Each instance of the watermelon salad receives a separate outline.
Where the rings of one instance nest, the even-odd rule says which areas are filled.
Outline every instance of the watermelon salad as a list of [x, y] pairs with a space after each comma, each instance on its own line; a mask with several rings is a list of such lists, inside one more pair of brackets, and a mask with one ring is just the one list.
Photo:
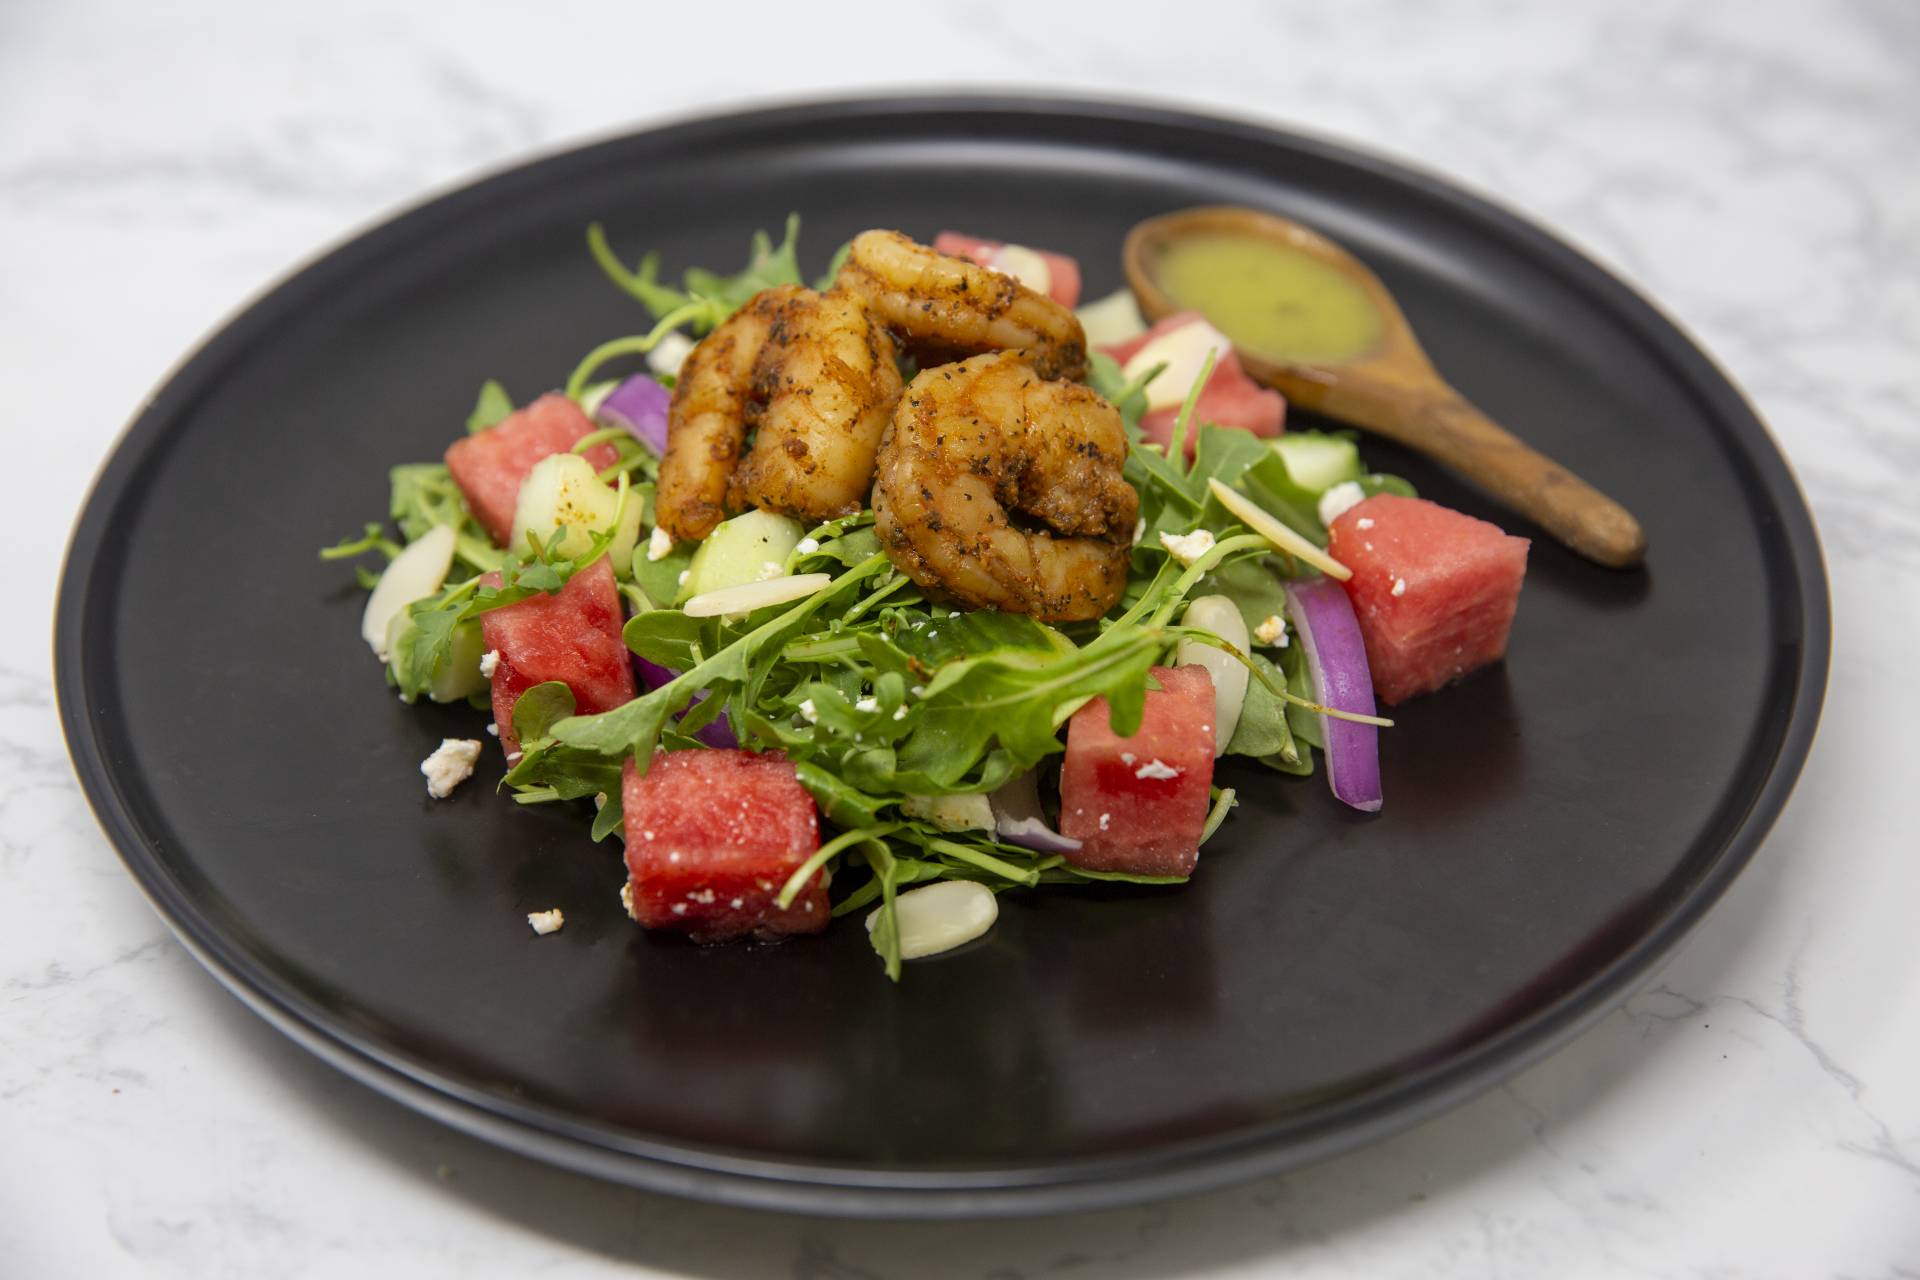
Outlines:
[[[1103, 618], [1061, 624], [934, 601], [888, 559], [869, 508], [809, 526], [774, 511], [739, 511], [698, 542], [676, 541], [654, 525], [653, 502], [677, 369], [695, 342], [763, 289], [802, 283], [793, 218], [781, 243], [756, 235], [748, 267], [732, 276], [690, 269], [678, 286], [661, 281], [654, 256], [629, 267], [595, 225], [588, 246], [613, 282], [653, 314], [653, 327], [590, 351], [563, 385], [519, 403], [490, 381], [441, 460], [393, 467], [388, 517], [321, 554], [385, 560], [356, 570], [369, 592], [361, 632], [403, 700], [472, 704], [487, 735], [448, 740], [421, 765], [433, 797], [449, 797], [489, 750], [503, 757], [502, 792], [516, 804], [577, 806], [592, 840], [624, 844], [623, 908], [639, 925], [709, 942], [820, 933], [839, 917], [860, 916], [887, 972], [982, 935], [995, 920], [997, 894], [1100, 881], [1163, 885], [1187, 880], [1242, 790], [1324, 770], [1334, 798], [1365, 812], [1382, 808], [1379, 709], [1443, 687], [1502, 657], [1526, 567], [1527, 541], [1418, 497], [1403, 479], [1368, 471], [1350, 434], [1287, 429], [1284, 401], [1245, 374], [1225, 337], [1193, 313], [1146, 325], [1124, 292], [1079, 307], [1091, 354], [1087, 383], [1118, 410], [1131, 437], [1124, 474], [1141, 499], [1125, 593]], [[932, 244], [1070, 307], [1080, 302], [1080, 265], [1058, 252], [943, 231]], [[536, 934], [563, 927], [564, 909], [531, 903]]]

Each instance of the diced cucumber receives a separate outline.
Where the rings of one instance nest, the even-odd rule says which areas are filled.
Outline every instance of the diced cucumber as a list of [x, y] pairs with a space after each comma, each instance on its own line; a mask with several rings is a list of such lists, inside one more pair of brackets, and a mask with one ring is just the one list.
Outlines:
[[1317, 495], [1342, 482], [1359, 480], [1363, 473], [1357, 445], [1351, 438], [1317, 432], [1288, 432], [1267, 442], [1281, 459], [1291, 479], [1299, 486]]
[[700, 545], [690, 564], [687, 577], [676, 598], [681, 601], [713, 591], [784, 575], [789, 557], [806, 532], [802, 525], [788, 517], [757, 509], [720, 523]]
[[644, 503], [640, 495], [630, 493], [623, 513], [619, 509], [619, 494], [599, 479], [591, 463], [583, 456], [567, 453], [551, 455], [535, 465], [520, 486], [509, 550], [524, 556], [530, 548], [528, 533], [547, 541], [556, 529], [564, 531], [556, 553], [563, 558], [577, 557], [589, 548], [595, 535], [609, 527], [619, 513], [620, 527], [610, 550], [613, 565], [624, 574], [630, 568], [632, 551], [638, 539]]
[[989, 798], [981, 792], [934, 796], [909, 795], [900, 804], [901, 811], [908, 816], [922, 819], [945, 831], [993, 830], [995, 823]]
[[1131, 291], [1123, 288], [1110, 295], [1084, 305], [1075, 313], [1081, 321], [1089, 347], [1104, 347], [1128, 342], [1146, 332], [1147, 327]]
[[[427, 688], [428, 698], [437, 703], [449, 703], [461, 701], [490, 687], [490, 681], [480, 674], [479, 666], [484, 650], [484, 635], [481, 621], [472, 619], [458, 625], [453, 632], [450, 652], [446, 665], [432, 675]], [[404, 661], [406, 650], [400, 645], [405, 633], [415, 624], [403, 609], [391, 619], [386, 636], [387, 649], [396, 664]], [[396, 671], [397, 676], [408, 674]]]

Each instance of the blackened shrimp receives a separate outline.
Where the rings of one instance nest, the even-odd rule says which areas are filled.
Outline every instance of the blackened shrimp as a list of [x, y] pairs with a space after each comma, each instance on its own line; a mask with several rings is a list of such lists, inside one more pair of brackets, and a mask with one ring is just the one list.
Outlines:
[[873, 498], [877, 533], [893, 564], [929, 592], [974, 607], [1030, 614], [1045, 621], [1064, 622], [1101, 617], [1124, 591], [1139, 494], [1122, 476], [1127, 443], [1120, 415], [1107, 401], [1083, 385], [1044, 380], [1015, 353], [1002, 351], [923, 371], [908, 385], [880, 447]]
[[1043, 377], [1074, 380], [1084, 376], [1087, 356], [1084, 330], [1073, 311], [1001, 274], [938, 252], [895, 231], [869, 230], [853, 239], [835, 288], [852, 292], [900, 335], [904, 345], [926, 362], [1006, 349], [1020, 353]]
[[752, 406], [757, 361], [785, 307], [804, 290], [786, 285], [757, 294], [695, 346], [683, 363], [670, 405], [667, 448], [659, 468], [655, 521], [677, 539], [703, 539], [725, 516], [729, 487], [742, 451]]
[[879, 441], [902, 391], [893, 339], [856, 298], [836, 290], [823, 295], [802, 291], [790, 300], [775, 323], [754, 372], [755, 436], [750, 451], [733, 477], [729, 496], [734, 507], [753, 506], [815, 521], [857, 512], [867, 504]]

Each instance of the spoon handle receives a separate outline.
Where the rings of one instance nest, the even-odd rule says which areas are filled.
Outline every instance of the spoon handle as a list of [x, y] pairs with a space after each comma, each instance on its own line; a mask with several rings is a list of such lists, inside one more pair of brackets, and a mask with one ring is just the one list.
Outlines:
[[1347, 379], [1302, 406], [1330, 412], [1419, 451], [1483, 488], [1504, 504], [1525, 515], [1576, 552], [1607, 567], [1628, 568], [1641, 563], [1647, 538], [1638, 522], [1625, 508], [1546, 456], [1527, 446], [1443, 383], [1415, 388], [1396, 382]]
[[1576, 552], [1607, 567], [1629, 568], [1642, 562], [1647, 542], [1640, 524], [1625, 508], [1548, 457], [1526, 445], [1456, 393], [1428, 401], [1409, 425], [1415, 438], [1407, 441], [1526, 515]]

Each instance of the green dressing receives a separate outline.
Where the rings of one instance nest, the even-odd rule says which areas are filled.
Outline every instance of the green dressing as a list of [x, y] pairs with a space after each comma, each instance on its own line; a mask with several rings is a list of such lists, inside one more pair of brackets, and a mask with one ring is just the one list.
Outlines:
[[1182, 236], [1166, 245], [1155, 260], [1154, 276], [1165, 293], [1179, 306], [1197, 310], [1242, 349], [1286, 364], [1336, 364], [1368, 354], [1381, 338], [1381, 319], [1367, 290], [1339, 270], [1307, 252], [1262, 237], [1228, 232]]

